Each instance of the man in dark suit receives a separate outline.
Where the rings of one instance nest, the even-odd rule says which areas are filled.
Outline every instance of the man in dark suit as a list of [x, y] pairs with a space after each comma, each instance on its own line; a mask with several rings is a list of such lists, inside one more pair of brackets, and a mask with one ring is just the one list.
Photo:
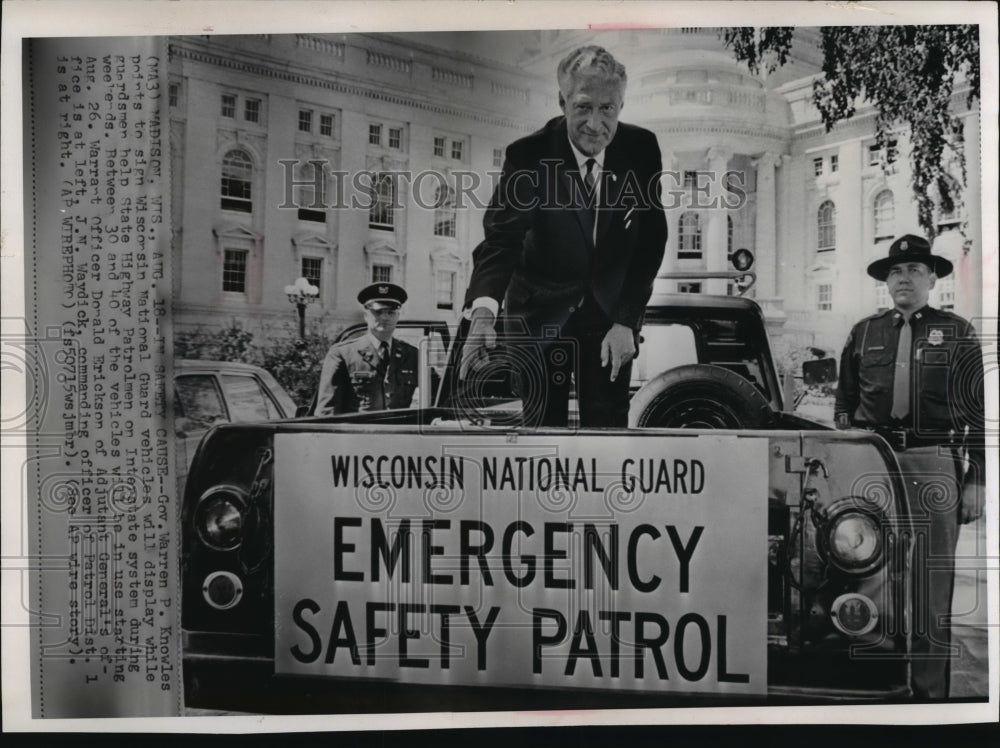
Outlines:
[[566, 426], [571, 372], [575, 375], [581, 427], [627, 426], [630, 373], [644, 312], [664, 251], [667, 233], [665, 216], [659, 197], [660, 152], [653, 132], [618, 122], [626, 84], [625, 68], [601, 47], [587, 46], [570, 53], [558, 66], [559, 100], [564, 116], [551, 120], [539, 131], [509, 145], [499, 185], [484, 218], [485, 239], [473, 252], [474, 265], [465, 304], [471, 323], [461, 361], [460, 378], [465, 379], [496, 345], [495, 321], [501, 304], [531, 342], [510, 353], [524, 407], [524, 425]]
[[315, 411], [317, 416], [408, 407], [411, 403], [418, 379], [418, 353], [414, 346], [393, 338], [401, 307], [407, 298], [406, 290], [392, 283], [377, 283], [365, 287], [358, 295], [358, 300], [364, 307], [368, 332], [364, 336], [330, 347], [322, 367]]

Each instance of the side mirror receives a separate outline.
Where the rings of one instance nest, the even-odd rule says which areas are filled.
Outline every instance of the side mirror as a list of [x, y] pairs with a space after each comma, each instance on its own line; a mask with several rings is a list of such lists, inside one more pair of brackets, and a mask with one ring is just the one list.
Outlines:
[[802, 372], [803, 384], [808, 385], [825, 384], [837, 381], [837, 361], [833, 358], [822, 358], [824, 359], [812, 360], [803, 362], [802, 367]]
[[311, 409], [310, 405], [300, 405], [296, 407], [295, 416], [297, 418], [306, 417], [311, 415]]

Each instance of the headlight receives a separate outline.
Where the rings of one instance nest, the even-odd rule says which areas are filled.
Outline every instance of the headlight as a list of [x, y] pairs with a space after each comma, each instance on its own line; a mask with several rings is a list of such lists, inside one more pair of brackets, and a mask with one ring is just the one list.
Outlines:
[[226, 571], [217, 571], [207, 576], [204, 580], [202, 590], [204, 598], [209, 605], [218, 610], [224, 610], [234, 607], [241, 599], [243, 592], [242, 581], [233, 573]]
[[832, 620], [836, 628], [843, 633], [850, 636], [860, 636], [869, 632], [878, 624], [878, 611], [873, 600], [863, 595], [855, 593], [848, 593], [840, 596], [834, 600], [830, 612]]
[[242, 540], [245, 521], [244, 515], [245, 495], [240, 489], [230, 486], [217, 486], [210, 489], [201, 498], [196, 509], [194, 520], [195, 528], [202, 542], [215, 550], [228, 551], [237, 548]]
[[830, 562], [843, 571], [854, 574], [864, 574], [877, 567], [882, 560], [883, 542], [881, 524], [877, 515], [854, 508], [848, 508], [832, 515], [828, 521], [825, 536], [826, 548]]

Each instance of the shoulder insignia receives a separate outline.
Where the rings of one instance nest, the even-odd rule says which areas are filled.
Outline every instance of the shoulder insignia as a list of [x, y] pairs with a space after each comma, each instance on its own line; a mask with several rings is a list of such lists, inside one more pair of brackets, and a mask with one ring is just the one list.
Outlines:
[[855, 326], [856, 327], [860, 325], [886, 316], [890, 314], [893, 310], [889, 309], [887, 310], [883, 310], [870, 315], [860, 320]]

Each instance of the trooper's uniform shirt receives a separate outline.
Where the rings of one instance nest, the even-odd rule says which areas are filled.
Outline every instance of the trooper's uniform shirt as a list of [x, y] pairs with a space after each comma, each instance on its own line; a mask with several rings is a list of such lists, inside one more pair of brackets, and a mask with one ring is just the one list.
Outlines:
[[[911, 349], [908, 362], [897, 361], [897, 352], [904, 316], [894, 308], [871, 316], [854, 325], [842, 354], [835, 410], [837, 414], [846, 413], [853, 425], [863, 427], [892, 427], [912, 429], [914, 436], [923, 443], [944, 443], [968, 429], [974, 434], [982, 434], [983, 404], [982, 393], [973, 389], [983, 381], [977, 374], [982, 365], [981, 350], [973, 328], [968, 321], [955, 314], [926, 306], [911, 315]], [[909, 415], [904, 418], [892, 418], [896, 369], [902, 364], [909, 366]]]
[[323, 363], [315, 415], [330, 415], [363, 411], [403, 408], [410, 406], [417, 385], [418, 371], [418, 356], [416, 347], [395, 338], [388, 345], [388, 354], [384, 362], [379, 355], [379, 341], [369, 333], [359, 338], [331, 347]]

